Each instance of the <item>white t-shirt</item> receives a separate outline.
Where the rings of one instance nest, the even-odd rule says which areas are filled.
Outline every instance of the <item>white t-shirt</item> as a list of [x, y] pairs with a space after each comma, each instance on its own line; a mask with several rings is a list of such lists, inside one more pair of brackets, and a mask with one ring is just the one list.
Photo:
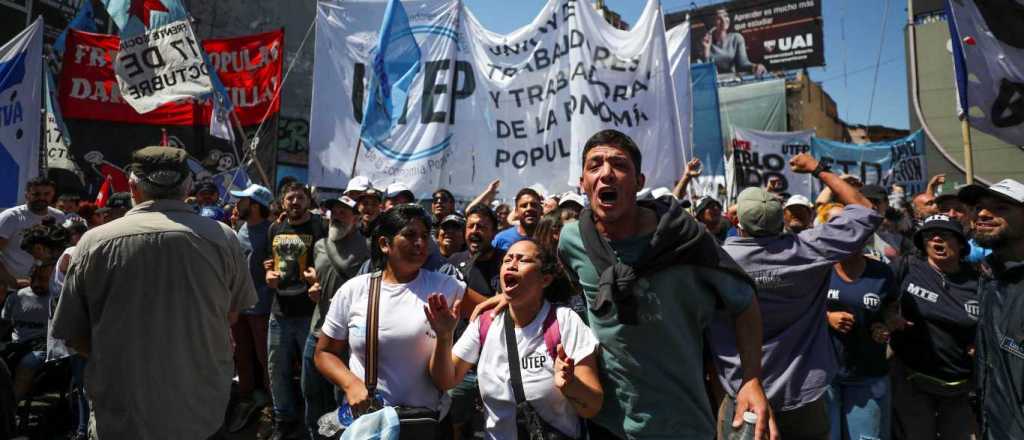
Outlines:
[[[378, 366], [378, 391], [385, 404], [443, 409], [441, 397], [447, 395], [436, 388], [428, 373], [428, 363], [434, 348], [436, 337], [424, 314], [428, 295], [441, 292], [451, 304], [465, 294], [465, 284], [443, 273], [420, 270], [418, 277], [406, 284], [381, 283]], [[361, 379], [365, 377], [366, 312], [371, 275], [365, 274], [351, 279], [341, 286], [333, 298], [322, 328], [322, 333], [337, 340], [348, 340], [351, 353], [348, 365], [353, 374]]]
[[66, 272], [60, 271], [61, 261], [68, 257], [68, 265], [75, 255], [76, 246], [70, 246], [64, 250], [62, 254], [57, 260], [57, 264], [53, 271], [49, 287], [49, 319], [47, 337], [47, 362], [64, 358], [74, 354], [74, 351], [67, 346], [64, 340], [53, 337], [52, 333], [53, 329], [53, 318], [57, 303], [66, 278]]
[[[22, 237], [23, 232], [33, 226], [41, 224], [44, 217], [32, 213], [26, 205], [20, 205], [0, 212], [0, 238], [7, 240], [7, 245], [0, 253], [0, 260], [10, 273], [17, 278], [28, 278], [33, 264], [33, 256], [21, 249]], [[47, 215], [55, 218], [58, 225], [64, 221], [65, 215], [59, 210], [49, 207]]]
[[[477, 365], [477, 378], [487, 415], [486, 430], [490, 439], [515, 439], [517, 435], [515, 416], [516, 405], [507, 358], [507, 351], [504, 334], [504, 316], [498, 315], [493, 319], [481, 353], [479, 319], [472, 321], [453, 348], [453, 354], [464, 361]], [[525, 397], [544, 420], [565, 434], [575, 438], [579, 436], [578, 414], [567, 399], [556, 389], [553, 382], [554, 364], [544, 340], [543, 323], [551, 306], [546, 300], [535, 319], [527, 326], [515, 329], [516, 341], [520, 357], [519, 362]], [[563, 347], [567, 355], [578, 362], [595, 353], [599, 343], [596, 338], [575, 312], [565, 307], [558, 307], [556, 313]]]

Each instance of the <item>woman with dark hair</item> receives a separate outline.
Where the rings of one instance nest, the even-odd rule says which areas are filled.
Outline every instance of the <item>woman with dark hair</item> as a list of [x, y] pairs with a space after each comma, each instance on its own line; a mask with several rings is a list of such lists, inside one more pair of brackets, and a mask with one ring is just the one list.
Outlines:
[[533, 237], [544, 250], [553, 253], [557, 252], [557, 247], [560, 234], [563, 224], [560, 212], [554, 211], [547, 214], [543, 215], [536, 228]]
[[458, 321], [459, 305], [452, 309], [441, 295], [431, 295], [425, 314], [437, 336], [435, 348], [430, 360], [430, 374], [438, 388], [449, 389], [460, 383], [470, 368], [477, 364], [479, 389], [487, 411], [486, 428], [489, 439], [529, 438], [517, 423], [529, 417], [530, 411], [540, 417], [547, 431], [556, 431], [570, 438], [578, 438], [582, 435], [579, 417], [589, 418], [597, 414], [602, 404], [603, 390], [599, 381], [596, 356], [599, 344], [591, 331], [571, 309], [555, 305], [567, 292], [555, 292], [548, 288], [559, 269], [557, 259], [532, 238], [514, 243], [506, 254], [501, 269], [502, 296], [507, 298], [510, 307], [496, 315], [489, 311], [472, 322], [453, 347], [454, 330]]
[[[381, 215], [372, 236], [371, 260], [376, 272], [352, 278], [339, 289], [331, 302], [315, 351], [315, 364], [324, 377], [342, 389], [354, 415], [358, 416], [372, 409], [379, 409], [382, 405], [437, 410], [442, 417], [447, 409], [447, 394], [434, 385], [426, 371], [435, 339], [422, 310], [427, 304], [428, 296], [434, 294], [447, 303], [462, 302], [467, 312], [486, 299], [455, 279], [444, 274], [421, 269], [429, 255], [430, 217], [422, 207], [412, 204], [402, 204], [394, 207]], [[367, 345], [370, 329], [368, 325], [369, 302], [375, 284], [379, 290], [379, 301], [376, 308], [378, 319], [376, 334], [377, 386], [373, 392], [366, 387]]]
[[718, 73], [740, 73], [747, 71], [758, 76], [765, 74], [767, 70], [762, 64], [754, 63], [749, 60], [745, 40], [742, 34], [731, 30], [731, 18], [727, 9], [720, 8], [716, 10], [712, 25], [702, 39], [702, 57], [705, 62], [716, 64]]
[[970, 248], [960, 223], [944, 215], [934, 215], [927, 218], [914, 237], [914, 243], [924, 256], [903, 256], [894, 262], [898, 298], [886, 307], [888, 330], [892, 332], [891, 347], [896, 354], [891, 363], [892, 395], [894, 432], [901, 438], [920, 438], [967, 439], [977, 435], [977, 427], [970, 403], [969, 394], [975, 387], [973, 381], [975, 332], [979, 316], [978, 287], [980, 273], [964, 261]]

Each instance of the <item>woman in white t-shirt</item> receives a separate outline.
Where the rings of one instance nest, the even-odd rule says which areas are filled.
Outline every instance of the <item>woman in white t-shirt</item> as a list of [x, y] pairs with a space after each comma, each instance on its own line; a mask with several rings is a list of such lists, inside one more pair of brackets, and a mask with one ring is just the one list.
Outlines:
[[[377, 394], [385, 405], [430, 408], [444, 412], [442, 397], [447, 395], [434, 385], [427, 372], [428, 361], [433, 350], [435, 336], [422, 312], [429, 294], [437, 294], [452, 302], [463, 300], [468, 311], [486, 299], [454, 278], [443, 274], [422, 269], [429, 255], [429, 216], [419, 205], [405, 204], [394, 207], [382, 214], [372, 237], [374, 266], [381, 271], [378, 338], [378, 377]], [[371, 275], [367, 274], [350, 279], [337, 292], [331, 302], [317, 345], [314, 359], [318, 370], [329, 380], [343, 390], [354, 414], [359, 415], [368, 408], [371, 400], [364, 382], [365, 374], [367, 325], [366, 321]], [[344, 357], [346, 352], [351, 352], [351, 357]]]
[[[557, 259], [529, 238], [514, 244], [505, 255], [501, 269], [500, 278], [503, 294], [508, 300], [508, 309], [492, 318], [482, 317], [472, 322], [453, 347], [453, 332], [458, 320], [459, 303], [449, 309], [447, 299], [440, 295], [431, 295], [425, 313], [437, 335], [437, 341], [430, 365], [431, 376], [439, 388], [449, 389], [460, 383], [468, 370], [477, 364], [478, 383], [486, 410], [488, 437], [494, 439], [517, 439], [516, 403], [512, 382], [505, 333], [505, 322], [513, 323], [519, 366], [525, 398], [546, 423], [566, 435], [576, 439], [581, 435], [579, 417], [589, 418], [597, 414], [602, 405], [603, 391], [598, 378], [597, 356], [598, 342], [592, 332], [570, 308], [557, 306], [549, 301], [549, 296], [559, 292], [544, 292], [558, 270]], [[548, 329], [555, 325], [558, 329], [553, 341]], [[511, 320], [507, 322], [505, 314], [510, 314]]]

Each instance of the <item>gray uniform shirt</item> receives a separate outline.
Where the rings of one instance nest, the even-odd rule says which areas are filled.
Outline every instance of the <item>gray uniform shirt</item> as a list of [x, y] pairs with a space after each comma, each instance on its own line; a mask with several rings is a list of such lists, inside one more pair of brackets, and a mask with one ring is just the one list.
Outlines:
[[54, 319], [53, 336], [71, 341], [85, 337], [91, 344], [86, 375], [88, 397], [92, 401], [99, 438], [117, 439], [205, 439], [222, 426], [234, 372], [228, 314], [250, 307], [258, 300], [237, 236], [227, 225], [197, 215], [191, 207], [179, 201], [160, 200], [141, 203], [121, 218], [87, 232], [78, 244], [77, 253], [69, 268]]
[[[748, 238], [730, 237], [722, 247], [757, 282], [757, 294], [763, 321], [763, 369], [762, 378], [767, 396], [776, 412], [795, 409], [819, 399], [839, 367], [828, 331], [826, 316], [826, 302], [833, 264], [849, 256], [863, 251], [865, 244], [883, 219], [872, 210], [858, 205], [844, 207], [843, 212], [826, 223], [797, 234], [785, 234], [775, 237]], [[726, 390], [734, 397], [743, 380], [732, 321], [720, 317], [712, 323], [710, 335], [720, 377]]]

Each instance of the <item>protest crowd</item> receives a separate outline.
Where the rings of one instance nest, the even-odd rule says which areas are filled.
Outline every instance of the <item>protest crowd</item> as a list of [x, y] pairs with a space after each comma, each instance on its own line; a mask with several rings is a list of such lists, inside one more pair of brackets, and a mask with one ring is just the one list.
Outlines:
[[[270, 2], [196, 2], [176, 0], [86, 0], [58, 27], [28, 5], [22, 30], [0, 29], [0, 95], [0, 439], [545, 440], [709, 439], [731, 440], [1024, 440], [1024, 190], [1018, 160], [1024, 140], [1022, 9], [1005, 1], [948, 0], [944, 12], [919, 19], [908, 1], [908, 75], [920, 131], [846, 123], [808, 69], [824, 66], [822, 0], [735, 0], [666, 14], [658, 0], [647, 0], [632, 28], [600, 0], [549, 0], [533, 21], [507, 34], [487, 30], [462, 0]], [[954, 75], [964, 166], [940, 144], [923, 113], [917, 81], [916, 26], [949, 43]], [[506, 17], [505, 3], [481, 2], [478, 12]], [[950, 111], [929, 97], [928, 109], [947, 122]], [[975, 167], [971, 130], [984, 134]], [[309, 29], [283, 35], [298, 20]], [[885, 114], [897, 107], [883, 91]]]
[[[275, 193], [259, 184], [233, 190], [234, 205], [224, 205], [216, 187], [193, 180], [180, 148], [142, 147], [131, 156], [129, 193], [117, 193], [99, 210], [40, 177], [27, 183], [24, 204], [0, 212], [0, 280], [3, 284], [4, 363], [0, 363], [0, 427], [15, 435], [18, 403], [35, 393], [42, 373], [71, 385], [73, 438], [221, 438], [256, 422], [262, 409], [272, 412], [271, 439], [329, 438], [343, 427], [348, 438], [373, 438], [398, 423], [401, 438], [729, 438], [750, 423], [756, 438], [1012, 439], [1024, 437], [1024, 358], [1015, 342], [1024, 316], [1024, 185], [1013, 180], [951, 189], [942, 175], [933, 176], [926, 191], [897, 200], [890, 189], [841, 175], [804, 153], [787, 164], [795, 173], [808, 174], [828, 188], [815, 202], [766, 187], [746, 188], [732, 205], [710, 198], [690, 199], [686, 186], [703, 171], [697, 159], [686, 165], [674, 190], [645, 188], [639, 146], [621, 132], [606, 129], [591, 136], [583, 150], [581, 192], [547, 196], [529, 188], [504, 189], [497, 180], [461, 210], [451, 192], [441, 187], [423, 201], [400, 183], [378, 189], [367, 177], [354, 177], [342, 196], [319, 199], [300, 181], [283, 182]], [[498, 194], [512, 194], [509, 214], [499, 211]], [[51, 360], [67, 366], [59, 378]]]

